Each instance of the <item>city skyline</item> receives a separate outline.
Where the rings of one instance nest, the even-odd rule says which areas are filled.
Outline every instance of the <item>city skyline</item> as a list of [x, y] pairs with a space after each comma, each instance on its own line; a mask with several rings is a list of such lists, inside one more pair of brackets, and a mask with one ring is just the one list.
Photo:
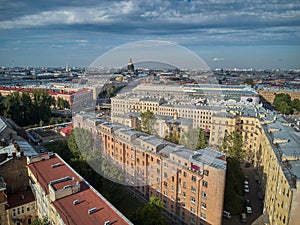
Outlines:
[[[241, 2], [231, 1], [152, 1], [96, 1], [92, 0], [85, 2], [75, 0], [70, 2], [55, 1], [43, 3], [28, 1], [4, 1], [0, 10], [0, 50], [0, 66], [78, 66], [87, 67], [98, 57], [113, 48], [131, 42], [150, 40], [168, 41], [182, 46], [189, 49], [201, 57], [210, 68], [295, 69], [299, 69], [300, 43], [300, 2], [288, 1], [283, 4], [279, 1], [245, 1]], [[128, 59], [132, 56], [128, 55]]]

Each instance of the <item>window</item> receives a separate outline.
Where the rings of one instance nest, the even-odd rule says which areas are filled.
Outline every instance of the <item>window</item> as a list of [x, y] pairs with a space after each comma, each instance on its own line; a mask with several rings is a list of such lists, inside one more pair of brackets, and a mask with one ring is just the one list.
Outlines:
[[182, 206], [182, 208], [185, 208], [185, 203], [183, 201]]
[[206, 220], [206, 214], [202, 213], [201, 212], [200, 218], [204, 220]]
[[27, 212], [30, 211], [30, 206], [28, 204], [27, 208]]
[[184, 198], [186, 197], [186, 193], [184, 191], [182, 195], [183, 195], [183, 199]]
[[183, 188], [186, 188], [186, 182], [183, 182]]
[[194, 225], [195, 221], [194, 217], [190, 217], [190, 221], [192, 225], [193, 223]]
[[202, 184], [203, 186], [207, 188], [208, 186], [208, 182], [204, 180], [203, 179]]
[[173, 184], [171, 188], [172, 192], [174, 192], [174, 188]]
[[157, 159], [157, 164], [160, 165], [160, 161], [161, 160]]
[[191, 191], [194, 193], [196, 193], [196, 188], [193, 186], [191, 186]]
[[13, 216], [16, 216], [16, 211], [17, 210], [13, 209]]
[[207, 170], [205, 170], [203, 171], [204, 175], [209, 176], [209, 171]]
[[195, 209], [192, 207], [191, 206], [190, 211], [193, 213], [195, 213]]
[[207, 198], [207, 193], [204, 191], [202, 191], [202, 196], [203, 198]]
[[196, 182], [196, 176], [192, 175], [192, 179], [191, 177], [192, 181]]
[[160, 169], [157, 168], [157, 174], [160, 174]]
[[194, 203], [195, 203], [195, 198], [193, 197], [191, 197], [191, 202]]
[[206, 209], [206, 203], [202, 202], [201, 203], [201, 207], [202, 209]]
[[168, 185], [166, 181], [164, 181], [164, 186], [167, 187]]
[[164, 167], [167, 168], [168, 168], [168, 165], [165, 161], [164, 163]]
[[186, 178], [186, 174], [187, 175], [185, 171], [183, 173], [184, 178], [185, 176]]
[[165, 171], [164, 173], [164, 178], [167, 178], [168, 176], [168, 175]]

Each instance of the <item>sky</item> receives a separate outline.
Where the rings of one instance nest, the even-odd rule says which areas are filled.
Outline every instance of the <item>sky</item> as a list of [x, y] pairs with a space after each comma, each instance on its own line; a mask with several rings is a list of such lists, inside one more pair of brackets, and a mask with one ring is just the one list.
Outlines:
[[[167, 41], [184, 47], [192, 51], [204, 60], [210, 68], [294, 69], [300, 69], [300, 0], [294, 0], [223, 0], [132, 0], [117, 1], [113, 0], [50, 0], [46, 1], [34, 0], [0, 0], [0, 66], [70, 66], [87, 67], [97, 58], [106, 52], [120, 45], [132, 42], [151, 40]], [[189, 60], [182, 56], [182, 60]]]

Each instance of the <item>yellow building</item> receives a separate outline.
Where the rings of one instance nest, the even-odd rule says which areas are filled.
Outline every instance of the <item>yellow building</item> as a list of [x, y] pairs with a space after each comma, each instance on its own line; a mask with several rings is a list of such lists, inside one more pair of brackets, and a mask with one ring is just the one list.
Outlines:
[[[125, 175], [125, 183], [137, 190], [146, 200], [151, 196], [157, 196], [162, 200], [166, 214], [171, 220], [191, 225], [208, 224], [220, 225], [222, 221], [222, 216], [225, 184], [226, 166], [226, 159], [225, 154], [220, 152], [209, 149], [205, 149], [194, 151], [172, 144], [154, 136], [150, 136], [121, 125], [104, 121], [95, 126], [98, 131], [98, 139], [102, 139], [102, 154], [116, 167]], [[83, 120], [79, 115], [74, 117], [74, 128], [79, 127], [90, 130], [91, 121], [96, 119], [86, 116]]]
[[288, 94], [291, 96], [291, 100], [298, 99], [300, 99], [300, 91], [297, 89], [278, 88], [275, 87], [267, 87], [269, 88], [265, 88], [258, 90], [258, 94], [265, 100], [271, 103], [273, 103], [276, 94], [281, 94], [279, 93]]

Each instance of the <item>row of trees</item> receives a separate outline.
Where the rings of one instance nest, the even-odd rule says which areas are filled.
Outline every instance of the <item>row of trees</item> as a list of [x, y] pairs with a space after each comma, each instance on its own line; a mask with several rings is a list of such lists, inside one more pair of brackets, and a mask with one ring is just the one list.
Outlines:
[[291, 100], [291, 96], [289, 94], [279, 93], [281, 94], [276, 94], [273, 102], [273, 106], [274, 106], [276, 110], [283, 114], [290, 115], [288, 114], [293, 114], [294, 109], [295, 110], [299, 112], [300, 112], [300, 100], [298, 99]]
[[63, 109], [69, 107], [68, 101], [60, 98], [56, 101], [46, 90], [35, 90], [30, 94], [27, 92], [14, 92], [6, 96], [5, 99], [0, 93], [0, 114], [5, 117], [13, 119], [17, 124], [21, 126], [25, 126], [42, 123], [48, 123], [51, 117], [51, 107], [55, 106], [59, 109]]

